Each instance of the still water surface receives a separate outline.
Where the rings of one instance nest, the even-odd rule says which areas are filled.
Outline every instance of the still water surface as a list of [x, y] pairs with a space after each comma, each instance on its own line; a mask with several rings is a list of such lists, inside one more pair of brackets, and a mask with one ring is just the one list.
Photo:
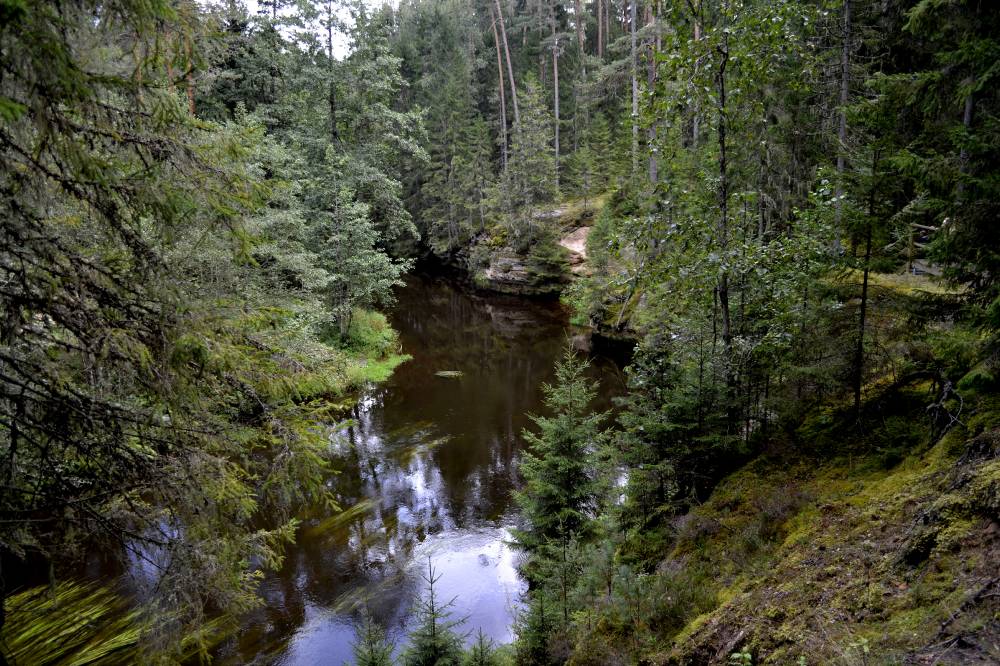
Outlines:
[[[470, 293], [444, 278], [415, 275], [397, 293], [397, 303], [389, 317], [405, 352], [413, 357], [386, 383], [366, 391], [351, 414], [352, 425], [330, 435], [339, 473], [329, 481], [344, 512], [332, 516], [320, 510], [306, 520], [282, 570], [262, 583], [263, 609], [247, 617], [242, 632], [218, 653], [220, 663], [276, 663], [288, 666], [350, 663], [354, 626], [361, 611], [367, 609], [400, 645], [412, 623], [412, 609], [425, 587], [420, 577], [430, 559], [441, 578], [436, 587], [444, 600], [455, 597], [454, 616], [467, 618], [464, 629], [474, 634], [479, 628], [496, 642], [509, 642], [524, 583], [516, 573], [517, 554], [507, 542], [516, 517], [511, 494], [518, 484], [517, 464], [523, 428], [531, 426], [527, 413], [543, 413], [541, 384], [553, 378], [552, 365], [568, 339], [567, 313], [558, 303]], [[604, 408], [622, 388], [621, 372], [609, 358], [592, 356], [592, 373], [602, 384], [596, 407]], [[438, 377], [437, 371], [461, 371], [461, 377]]]

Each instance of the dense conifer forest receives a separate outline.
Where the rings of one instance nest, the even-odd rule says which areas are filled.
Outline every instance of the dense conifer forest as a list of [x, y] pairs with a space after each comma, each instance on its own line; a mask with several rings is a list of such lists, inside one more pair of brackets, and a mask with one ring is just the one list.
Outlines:
[[[573, 326], [540, 410], [522, 435], [512, 540], [526, 587], [509, 645], [475, 632], [434, 589], [442, 575], [430, 561], [406, 636], [358, 609], [353, 650], [356, 664], [1000, 664], [1000, 7], [977, 0], [408, 0], [386, 5], [335, 0], [0, 0], [0, 478], [0, 664], [196, 663], [214, 660], [245, 614], [265, 603], [258, 586], [297, 546], [307, 511], [351, 515], [327, 479], [340, 471], [329, 447], [362, 389], [386, 381], [409, 354], [385, 316], [409, 271], [446, 272], [471, 290], [561, 301]], [[625, 390], [610, 411], [597, 409], [587, 352], [602, 345], [628, 350]], [[115, 561], [129, 586], [86, 572], [96, 556]]]

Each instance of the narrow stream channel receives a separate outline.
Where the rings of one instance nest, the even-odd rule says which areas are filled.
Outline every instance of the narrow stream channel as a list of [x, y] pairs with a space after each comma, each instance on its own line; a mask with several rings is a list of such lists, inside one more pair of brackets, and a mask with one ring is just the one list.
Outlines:
[[[527, 414], [543, 412], [541, 384], [553, 378], [553, 363], [566, 343], [568, 332], [567, 312], [558, 303], [470, 293], [446, 279], [414, 274], [399, 291], [390, 319], [412, 360], [400, 366], [389, 381], [366, 392], [353, 411], [354, 424], [331, 439], [340, 473], [330, 481], [345, 512], [331, 517], [319, 511], [306, 520], [282, 571], [265, 579], [261, 591], [266, 605], [247, 619], [240, 636], [221, 648], [221, 663], [350, 664], [355, 621], [364, 608], [388, 628], [391, 636], [401, 645], [424, 585], [420, 576], [430, 559], [441, 578], [437, 588], [442, 599], [455, 598], [454, 618], [467, 618], [464, 629], [474, 634], [480, 628], [497, 643], [509, 642], [524, 583], [516, 573], [517, 555], [507, 542], [516, 517], [512, 494], [518, 483], [517, 460], [522, 445], [521, 430], [532, 425]], [[608, 407], [612, 395], [622, 392], [622, 377], [617, 365], [607, 357], [593, 356], [592, 371], [602, 388], [596, 407]], [[458, 371], [459, 377], [437, 377], [437, 371]]]

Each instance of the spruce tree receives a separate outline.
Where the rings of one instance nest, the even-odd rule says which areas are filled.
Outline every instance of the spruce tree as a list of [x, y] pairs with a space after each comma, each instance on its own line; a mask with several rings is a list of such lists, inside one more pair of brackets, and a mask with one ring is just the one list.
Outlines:
[[532, 74], [526, 78], [520, 101], [521, 109], [521, 122], [514, 132], [508, 166], [502, 177], [500, 187], [501, 206], [514, 245], [523, 248], [528, 246], [539, 233], [535, 218], [541, 205], [554, 202], [558, 196], [555, 155], [551, 142], [553, 120], [546, 107], [540, 85]]
[[451, 610], [455, 603], [454, 599], [443, 603], [438, 599], [435, 587], [440, 578], [429, 557], [427, 571], [422, 577], [427, 586], [426, 596], [417, 604], [416, 611], [418, 626], [409, 636], [410, 644], [403, 656], [403, 666], [460, 666], [463, 654], [461, 637], [455, 629], [464, 623], [464, 619], [455, 620], [451, 619]]
[[443, 255], [467, 245], [474, 234], [483, 227], [487, 186], [493, 179], [490, 140], [485, 122], [479, 114], [469, 93], [470, 75], [467, 66], [463, 66], [449, 79], [440, 97], [447, 102], [433, 110], [437, 113], [428, 122], [431, 138], [430, 161], [425, 182], [421, 192], [425, 206], [422, 216], [426, 242], [436, 254]]
[[589, 362], [578, 357], [569, 345], [556, 367], [556, 384], [543, 386], [546, 407], [553, 412], [551, 417], [531, 415], [539, 430], [538, 434], [525, 430], [523, 435], [529, 447], [522, 456], [521, 469], [525, 487], [516, 495], [527, 525], [515, 534], [519, 543], [530, 550], [537, 550], [549, 539], [568, 540], [587, 531], [599, 494], [596, 454], [606, 438], [601, 425], [607, 414], [591, 412], [589, 406], [596, 394], [596, 383], [587, 379], [586, 374]]
[[897, 130], [908, 145], [894, 159], [894, 164], [915, 186], [905, 211], [925, 228], [934, 228], [928, 248], [930, 259], [944, 267], [945, 276], [968, 288], [966, 295], [971, 314], [992, 331], [995, 346], [1000, 325], [1000, 229], [996, 222], [1000, 212], [1000, 171], [996, 157], [1000, 134], [996, 120], [1000, 105], [997, 58], [1000, 48], [1000, 15], [992, 4], [966, 1], [943, 3], [923, 0], [907, 12], [901, 45], [911, 60], [921, 64], [916, 71], [903, 71], [880, 81], [885, 115], [909, 120], [908, 125], [897, 121]]
[[352, 650], [356, 666], [392, 666], [393, 662], [392, 654], [394, 649], [393, 644], [388, 638], [384, 629], [373, 619], [369, 613], [365, 612], [360, 622], [355, 628], [355, 637]]
[[462, 666], [499, 666], [499, 662], [496, 655], [492, 640], [486, 637], [481, 628], [477, 634], [476, 640], [466, 653], [462, 662]]

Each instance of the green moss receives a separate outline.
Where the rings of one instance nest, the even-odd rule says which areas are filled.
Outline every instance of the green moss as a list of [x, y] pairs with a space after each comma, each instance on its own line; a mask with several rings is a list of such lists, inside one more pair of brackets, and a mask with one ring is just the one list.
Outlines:
[[381, 360], [353, 362], [347, 368], [347, 386], [351, 388], [359, 388], [367, 384], [385, 382], [391, 375], [397, 366], [413, 358], [405, 354], [391, 355]]

